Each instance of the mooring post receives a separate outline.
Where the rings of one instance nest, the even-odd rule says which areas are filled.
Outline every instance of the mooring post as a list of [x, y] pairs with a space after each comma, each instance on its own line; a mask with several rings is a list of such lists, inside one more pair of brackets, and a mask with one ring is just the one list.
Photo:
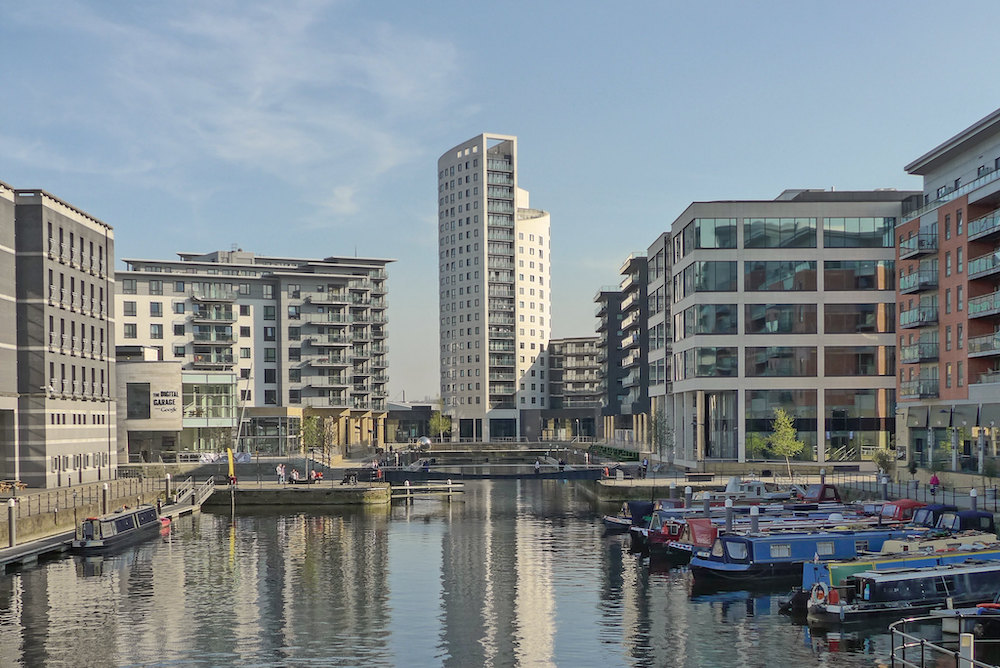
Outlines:
[[14, 547], [16, 544], [16, 500], [12, 498], [8, 500], [8, 516], [9, 538], [9, 547]]
[[693, 490], [690, 486], [686, 486], [684, 494], [685, 494], [684, 501], [684, 508], [691, 508], [692, 502], [692, 494]]
[[755, 505], [750, 507], [751, 529], [752, 533], [759, 533], [759, 507]]
[[676, 498], [676, 482], [671, 480], [669, 488], [669, 498], [672, 500]]
[[171, 495], [171, 474], [167, 473], [165, 475], [165, 499], [170, 499]]
[[974, 511], [978, 511], [978, 493], [976, 489], [972, 488], [969, 493], [970, 499], [970, 509]]
[[104, 515], [108, 513], [110, 491], [108, 483], [104, 483], [102, 491], [101, 514]]
[[703, 511], [707, 517], [709, 516], [711, 511], [711, 499], [710, 495], [707, 490], [703, 490]]
[[733, 501], [730, 497], [725, 500], [726, 522], [726, 533], [732, 533], [733, 529], [733, 515], [734, 517]]

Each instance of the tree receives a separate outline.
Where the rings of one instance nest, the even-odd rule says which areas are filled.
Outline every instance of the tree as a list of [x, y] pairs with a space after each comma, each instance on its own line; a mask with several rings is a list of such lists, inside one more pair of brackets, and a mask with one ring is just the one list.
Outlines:
[[908, 465], [907, 470], [911, 476], [911, 480], [914, 478], [918, 470], [918, 465], [916, 460], [911, 459]]
[[746, 453], [750, 459], [766, 459], [768, 448], [768, 439], [759, 433], [755, 432], [751, 432], [746, 435]]
[[792, 418], [783, 408], [774, 407], [774, 419], [771, 426], [773, 431], [766, 439], [771, 452], [780, 457], [785, 458], [789, 476], [791, 478], [790, 458], [796, 456], [801, 453], [805, 446], [804, 442], [797, 439], [797, 430], [794, 428]]
[[880, 470], [884, 472], [887, 476], [891, 474], [895, 464], [895, 456], [893, 452], [887, 449], [877, 449], [872, 453], [871, 458], [873, 462]]
[[304, 447], [317, 447], [321, 445], [322, 425], [319, 417], [315, 415], [310, 415], [303, 418], [301, 424], [301, 441]]
[[432, 414], [429, 423], [429, 427], [432, 433], [438, 433], [439, 439], [443, 440], [443, 433], [451, 431], [451, 417], [443, 414], [440, 410], [435, 410]]
[[650, 431], [651, 443], [655, 448], [655, 452], [662, 458], [665, 450], [673, 445], [670, 431], [669, 431], [665, 412], [662, 407], [658, 407], [650, 414]]

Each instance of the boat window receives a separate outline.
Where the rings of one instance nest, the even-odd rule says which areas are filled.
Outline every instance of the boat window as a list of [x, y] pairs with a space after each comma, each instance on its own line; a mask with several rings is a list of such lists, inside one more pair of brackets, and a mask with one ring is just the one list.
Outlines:
[[950, 530], [957, 530], [959, 527], [959, 519], [957, 514], [952, 512], [946, 512], [948, 513], [943, 513], [938, 523], [938, 528], [942, 528]]
[[106, 538], [114, 535], [117, 533], [114, 521], [101, 521], [101, 537]]
[[860, 554], [868, 550], [868, 541], [864, 540], [855, 541], [855, 550], [856, 554]]
[[824, 491], [823, 497], [827, 500], [835, 500], [836, 496], [834, 488], [827, 487]]
[[770, 547], [770, 556], [773, 558], [787, 558], [791, 556], [790, 544], [772, 544]]
[[137, 518], [139, 525], [144, 525], [156, 520], [156, 514], [154, 510], [150, 508], [141, 511], [137, 514]]
[[124, 517], [119, 518], [114, 521], [116, 530], [118, 532], [122, 532], [135, 528], [134, 515], [129, 515]]
[[826, 556], [834, 554], [834, 543], [831, 541], [819, 541], [817, 545], [816, 553], [821, 556]]
[[721, 540], [717, 539], [714, 543], [712, 548], [711, 555], [714, 557], [723, 557], [723, 548]]
[[993, 531], [993, 525], [992, 518], [984, 516], [979, 518], [979, 529], [986, 531]]
[[896, 504], [884, 504], [882, 507], [881, 514], [883, 518], [894, 518], [897, 508]]
[[730, 559], [739, 561], [743, 561], [747, 559], [747, 544], [739, 541], [728, 541], [726, 544], [726, 548]]
[[932, 512], [925, 509], [919, 509], [914, 514], [913, 523], [920, 526], [932, 526], [933, 520]]

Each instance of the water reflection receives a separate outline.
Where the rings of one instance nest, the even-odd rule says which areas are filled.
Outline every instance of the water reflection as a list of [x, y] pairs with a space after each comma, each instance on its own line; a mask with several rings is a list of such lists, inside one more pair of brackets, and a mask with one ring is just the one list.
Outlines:
[[606, 536], [583, 483], [531, 480], [467, 483], [465, 497], [454, 502], [420, 500], [410, 505], [318, 512], [316, 507], [203, 515], [180, 519], [169, 534], [103, 559], [64, 558], [0, 579], [0, 665], [235, 665], [498, 666], [539, 665], [608, 666], [811, 665], [870, 666], [873, 656], [888, 655], [888, 640], [813, 638], [805, 627], [778, 613], [778, 592], [693, 593], [687, 570], [651, 563], [629, 550], [627, 536]]

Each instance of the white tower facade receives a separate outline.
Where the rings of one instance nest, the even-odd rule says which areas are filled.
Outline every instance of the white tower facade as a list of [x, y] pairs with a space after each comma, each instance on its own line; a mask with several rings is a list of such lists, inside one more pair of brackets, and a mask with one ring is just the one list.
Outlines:
[[550, 330], [549, 239], [549, 213], [530, 208], [528, 192], [518, 187], [516, 136], [481, 134], [447, 151], [438, 161], [440, 350], [441, 392], [444, 412], [452, 417], [452, 438], [472, 441], [513, 440], [522, 435], [520, 411], [547, 408], [546, 347]]

